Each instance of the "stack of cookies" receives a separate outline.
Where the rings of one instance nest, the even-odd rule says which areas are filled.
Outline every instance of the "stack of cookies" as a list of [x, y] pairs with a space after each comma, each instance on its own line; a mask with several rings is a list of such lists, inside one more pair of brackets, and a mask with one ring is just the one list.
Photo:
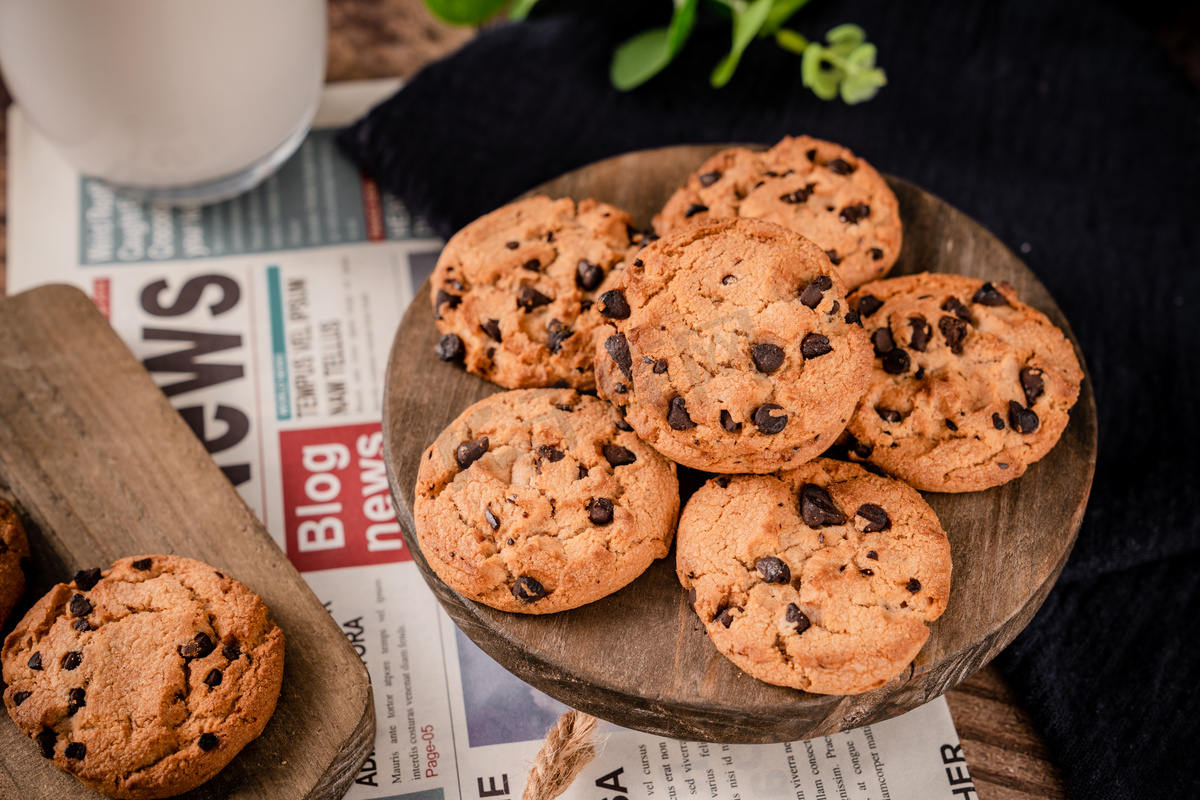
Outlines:
[[[1083, 376], [1072, 346], [1044, 315], [1022, 303], [1008, 284], [926, 273], [881, 280], [899, 256], [902, 234], [897, 199], [875, 169], [842, 146], [805, 137], [787, 138], [768, 151], [726, 150], [705, 162], [654, 217], [655, 234], [637, 232], [628, 213], [602, 203], [533, 197], [499, 209], [468, 226], [449, 242], [432, 277], [432, 297], [441, 334], [437, 355], [510, 389], [469, 407], [422, 456], [414, 506], [417, 538], [431, 567], [446, 583], [469, 598], [506, 611], [540, 614], [573, 608], [617, 591], [668, 551], [677, 527], [676, 568], [683, 589], [718, 650], [748, 673], [768, 682], [817, 693], [852, 694], [883, 686], [912, 662], [950, 598], [950, 546], [936, 516], [918, 491], [973, 492], [1012, 480], [1051, 449], [1065, 428]], [[680, 512], [676, 464], [714, 474]]]

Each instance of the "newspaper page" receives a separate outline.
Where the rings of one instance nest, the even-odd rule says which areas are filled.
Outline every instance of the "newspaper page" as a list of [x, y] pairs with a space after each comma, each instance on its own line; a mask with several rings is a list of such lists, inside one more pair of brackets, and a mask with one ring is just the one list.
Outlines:
[[[285, 166], [256, 190], [232, 200], [192, 210], [147, 205], [125, 198], [71, 168], [14, 108], [10, 111], [8, 285], [12, 294], [50, 281], [77, 285], [93, 299], [327, 607], [370, 671], [377, 708], [376, 746], [347, 797], [380, 800], [514, 800], [522, 795], [529, 764], [564, 706], [508, 673], [455, 628], [412, 563], [392, 508], [382, 453], [381, 408], [387, 357], [403, 312], [433, 267], [442, 244], [424, 224], [357, 170], [335, 147], [335, 131], [399, 88], [398, 82], [378, 81], [328, 86], [312, 133]], [[791, 800], [972, 800], [976, 795], [946, 703], [940, 698], [897, 719], [810, 741], [756, 746], [681, 742], [603, 724], [603, 749], [565, 794], [567, 800]]]

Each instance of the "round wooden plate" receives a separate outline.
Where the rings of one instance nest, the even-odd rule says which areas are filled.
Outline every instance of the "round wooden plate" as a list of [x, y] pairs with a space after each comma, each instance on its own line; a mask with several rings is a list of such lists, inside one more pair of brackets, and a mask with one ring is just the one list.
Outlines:
[[[414, 536], [412, 506], [421, 451], [468, 405], [502, 389], [434, 356], [437, 339], [427, 284], [419, 290], [396, 335], [388, 370], [383, 423], [385, 453], [395, 506], [415, 562], [447, 612], [472, 640], [518, 677], [568, 705], [620, 725], [678, 739], [733, 743], [769, 743], [811, 738], [897, 716], [944, 693], [994, 657], [1032, 619], [1060, 572], [1076, 538], [1092, 482], [1096, 450], [1096, 410], [1087, 378], [1064, 435], [1055, 448], [1020, 479], [988, 491], [966, 494], [925, 494], [952, 540], [953, 587], [946, 613], [932, 625], [930, 638], [910, 668], [882, 688], [855, 697], [822, 696], [770, 685], [751, 678], [718, 653], [691, 609], [674, 572], [674, 550], [622, 591], [580, 609], [544, 616], [509, 614], [467, 600], [445, 585], [428, 566]], [[977, 223], [940, 200], [903, 181], [888, 178], [900, 204], [905, 243], [893, 275], [924, 271], [957, 273], [1013, 284], [1023, 300], [1044, 312], [1075, 342], [1066, 320], [1042, 284], [1014, 254]], [[563, 176], [533, 191], [555, 197], [596, 198], [628, 210], [641, 228], [694, 169], [722, 146], [701, 145], [637, 152], [602, 161]]]

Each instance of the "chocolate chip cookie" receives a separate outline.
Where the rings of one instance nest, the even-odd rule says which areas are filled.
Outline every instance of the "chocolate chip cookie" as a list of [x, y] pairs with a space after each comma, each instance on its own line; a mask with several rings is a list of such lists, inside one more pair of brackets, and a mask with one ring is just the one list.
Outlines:
[[98, 568], [77, 572], [70, 584], [59, 584], [34, 605], [3, 644], [4, 701], [11, 719], [35, 742], [37, 752], [96, 791], [114, 798], [160, 798], [182, 793], [209, 780], [262, 731], [275, 710], [283, 673], [284, 638], [259, 597], [237, 581], [199, 561], [168, 555], [123, 558], [104, 573]]
[[581, 606], [620, 589], [642, 573], [652, 561], [667, 554], [674, 532], [680, 500], [674, 466], [625, 426], [616, 410], [598, 399], [568, 390], [523, 390], [496, 394], [467, 408], [423, 454], [415, 494], [415, 526], [421, 549], [436, 574], [462, 595], [500, 610], [536, 614], [551, 613]]
[[765, 473], [796, 466], [827, 450], [844, 427], [869, 378], [871, 358], [869, 340], [846, 302], [843, 284], [818, 246], [792, 231], [754, 218], [733, 218], [709, 225], [695, 226], [654, 242], [639, 252], [623, 272], [618, 286], [600, 296], [597, 308], [613, 325], [599, 343], [596, 367], [599, 394], [624, 409], [627, 422], [650, 444], [677, 463], [707, 471]]
[[916, 491], [898, 481], [873, 475], [858, 465], [819, 458], [797, 469], [770, 476], [723, 476], [711, 479], [691, 497], [680, 518], [677, 546], [677, 572], [692, 605], [719, 651], [750, 675], [770, 683], [822, 694], [856, 694], [882, 686], [909, 666], [930, 635], [927, 624], [944, 613], [949, 595], [951, 568], [949, 542], [934, 513]]
[[850, 289], [885, 275], [897, 259], [903, 242], [897, 199], [886, 182], [872, 166], [841, 145], [804, 136], [785, 138], [765, 153], [738, 148], [722, 151], [709, 159], [677, 190], [654, 220], [655, 230], [662, 236], [692, 224], [705, 223], [734, 216], [755, 217], [783, 225], [814, 241], [837, 267], [845, 285]]
[[29, 564], [30, 552], [23, 526], [16, 512], [4, 502], [0, 500], [0, 629], [4, 626], [10, 614], [24, 593], [25, 587], [25, 571]]
[[602, 322], [593, 305], [607, 287], [634, 240], [642, 238], [632, 227], [630, 215], [612, 206], [587, 199], [581, 202], [537, 196], [509, 204], [474, 221], [452, 237], [441, 254], [430, 283], [437, 327], [442, 334], [436, 353], [442, 360], [463, 362], [468, 370], [507, 388], [563, 386], [589, 390], [595, 385], [592, 366], [596, 331]]
[[847, 428], [856, 440], [850, 450], [853, 457], [867, 459], [920, 490], [946, 492], [978, 491], [1015, 479], [1052, 449], [1068, 423], [1070, 410], [1078, 396], [1083, 374], [1071, 343], [1041, 312], [1019, 301], [1013, 287], [956, 275], [923, 273], [870, 283], [849, 297], [871, 337], [876, 358], [870, 384]]

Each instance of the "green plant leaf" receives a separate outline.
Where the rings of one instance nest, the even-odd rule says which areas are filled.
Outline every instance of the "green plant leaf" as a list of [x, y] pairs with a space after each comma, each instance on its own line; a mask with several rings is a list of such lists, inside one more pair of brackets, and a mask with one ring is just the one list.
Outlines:
[[775, 0], [762, 29], [761, 35], [766, 36], [773, 35], [799, 10], [811, 0]]
[[837, 97], [839, 85], [846, 73], [830, 59], [828, 50], [815, 42], [810, 42], [802, 57], [801, 69], [802, 83], [809, 88], [821, 99], [831, 100]]
[[517, 0], [510, 12], [510, 19], [515, 20], [523, 20], [527, 18], [529, 13], [539, 0]]
[[844, 24], [835, 27], [826, 33], [826, 39], [832, 49], [840, 55], [846, 55], [865, 41], [865, 33], [861, 27], [851, 24]]
[[711, 85], [715, 88], [719, 88], [727, 84], [732, 77], [746, 48], [762, 28], [772, 7], [773, 0], [753, 0], [740, 9], [735, 8], [733, 18], [733, 48], [718, 64], [711, 76]]
[[809, 43], [807, 39], [796, 31], [785, 28], [781, 28], [775, 34], [775, 39], [778, 45], [783, 49], [798, 55], [802, 55]]
[[872, 69], [847, 76], [841, 83], [840, 90], [843, 101], [851, 105], [871, 99], [877, 94], [879, 89], [887, 83], [885, 72], [881, 69]]
[[695, 23], [698, 0], [676, 0], [674, 12], [669, 27], [647, 30], [629, 39], [616, 49], [610, 67], [610, 79], [617, 90], [628, 91], [644, 83], [665, 68], [682, 48], [690, 35]]
[[503, 6], [507, 0], [426, 0], [426, 4], [435, 15], [444, 21], [456, 25], [475, 25], [481, 23], [489, 18]]
[[862, 71], [869, 70], [875, 67], [876, 52], [876, 48], [873, 44], [865, 43], [857, 47], [846, 56], [846, 67], [848, 74], [852, 74], [856, 71]]

